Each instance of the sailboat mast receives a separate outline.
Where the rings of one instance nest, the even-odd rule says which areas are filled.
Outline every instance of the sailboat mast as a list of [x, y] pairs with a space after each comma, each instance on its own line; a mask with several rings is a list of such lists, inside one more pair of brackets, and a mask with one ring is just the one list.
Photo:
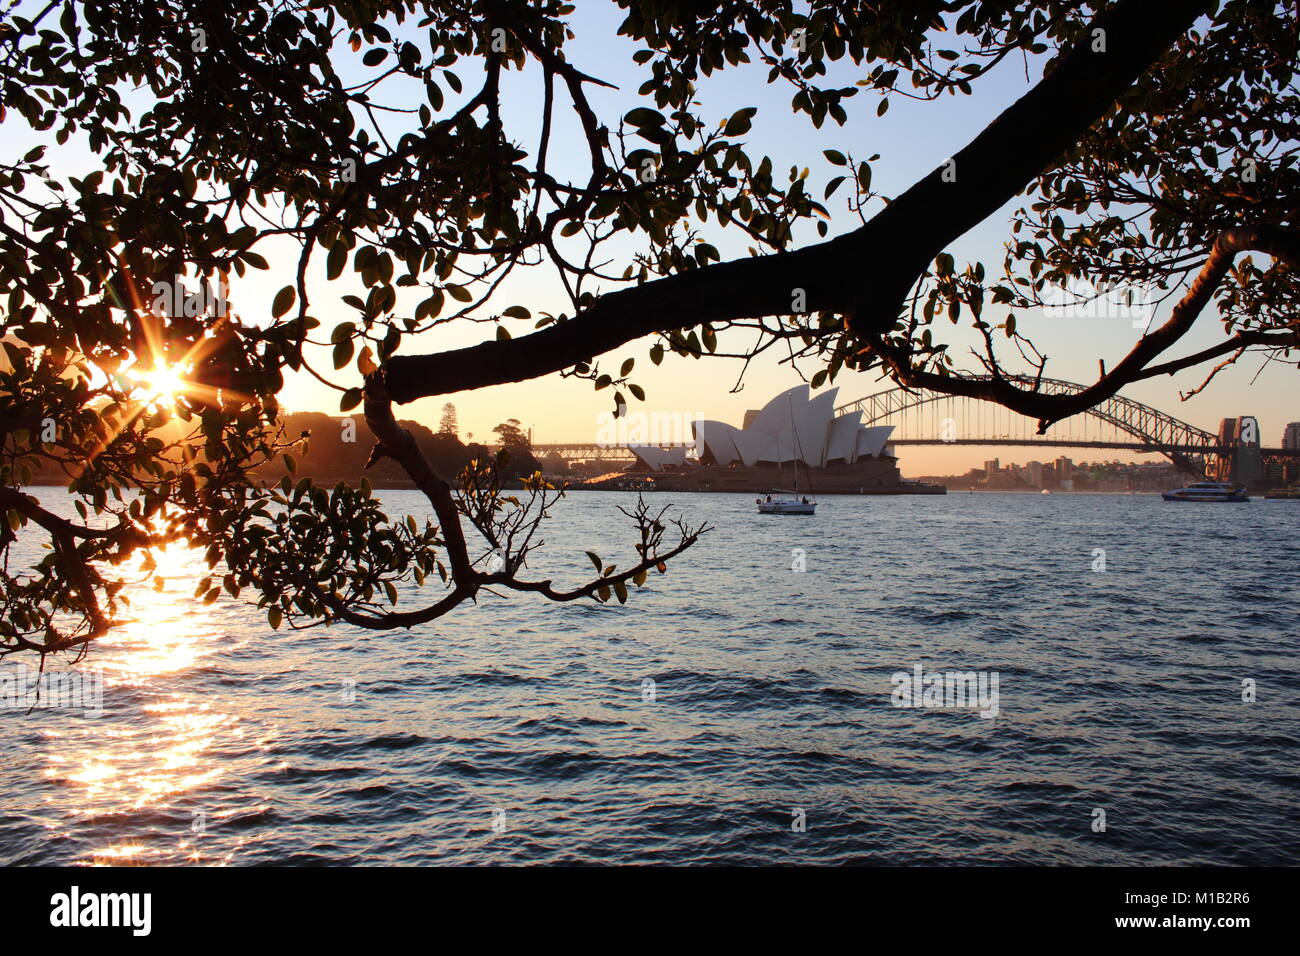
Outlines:
[[796, 453], [796, 459], [793, 464], [794, 476], [794, 493], [797, 498], [799, 491], [798, 466], [798, 460], [802, 453], [799, 444], [798, 436], [793, 417], [792, 400], [787, 394], [788, 415], [789, 414], [792, 436]]
[[796, 459], [794, 463], [794, 469], [795, 483], [794, 492], [797, 498], [799, 494], [798, 467], [801, 460], [808, 475], [808, 482], [810, 490], [815, 492], [812, 485], [811, 474], [804, 459], [801, 444], [793, 417], [792, 401], [788, 396], [788, 408], [793, 439], [796, 452]]

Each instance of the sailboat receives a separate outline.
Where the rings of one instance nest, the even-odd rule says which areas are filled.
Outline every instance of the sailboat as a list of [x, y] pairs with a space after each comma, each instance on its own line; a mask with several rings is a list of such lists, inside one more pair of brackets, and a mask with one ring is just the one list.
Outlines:
[[[797, 431], [794, 424], [792, 406], [790, 412], [791, 430], [797, 454], [794, 469], [794, 490], [774, 489], [764, 498], [756, 499], [759, 514], [804, 515], [814, 515], [816, 508], [816, 501], [800, 494], [799, 486], [798, 465], [804, 458]], [[811, 492], [811, 476], [809, 472], [808, 482]], [[805, 461], [804, 466], [806, 471], [807, 466]]]
[[[756, 499], [759, 513], [764, 514], [777, 514], [788, 515], [792, 514], [807, 515], [815, 515], [816, 501], [811, 501], [805, 497], [800, 498], [797, 490], [793, 491], [775, 489], [763, 499]], [[772, 497], [783, 495], [790, 497]]]

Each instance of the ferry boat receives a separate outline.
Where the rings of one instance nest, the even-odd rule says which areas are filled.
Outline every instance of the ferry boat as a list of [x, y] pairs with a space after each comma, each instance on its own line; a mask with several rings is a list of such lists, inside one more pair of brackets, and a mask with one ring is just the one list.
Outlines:
[[1250, 500], [1243, 487], [1220, 482], [1196, 482], [1185, 487], [1162, 493], [1162, 498], [1167, 501], [1226, 502], [1246, 502]]

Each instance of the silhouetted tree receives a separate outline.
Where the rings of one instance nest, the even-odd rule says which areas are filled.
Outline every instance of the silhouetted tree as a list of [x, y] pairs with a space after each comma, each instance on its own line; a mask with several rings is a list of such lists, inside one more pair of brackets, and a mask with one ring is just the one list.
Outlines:
[[453, 403], [448, 402], [443, 405], [440, 426], [438, 432], [439, 435], [448, 435], [454, 437], [458, 437], [458, 423], [456, 407]]
[[494, 427], [493, 431], [498, 437], [499, 445], [506, 455], [502, 462], [503, 475], [514, 478], [524, 478], [541, 471], [541, 464], [532, 453], [530, 439], [518, 420], [513, 418]]
[[[228, 0], [109, 1], [8, 7], [0, 20], [0, 125], [41, 144], [0, 161], [0, 512], [0, 652], [82, 649], [117, 619], [121, 563], [135, 551], [181, 536], [205, 551], [213, 570], [204, 599], [249, 592], [274, 626], [343, 621], [371, 628], [411, 627], [446, 614], [487, 588], [536, 592], [554, 600], [619, 599], [705, 531], [632, 509], [634, 555], [622, 569], [594, 554], [595, 577], [568, 591], [525, 574], [525, 560], [557, 491], [532, 481], [526, 495], [503, 494], [496, 460], [474, 453], [458, 476], [395, 418], [392, 405], [560, 372], [609, 391], [615, 407], [644, 398], [632, 355], [603, 357], [643, 339], [647, 358], [752, 357], [776, 345], [820, 387], [847, 370], [883, 373], [901, 384], [994, 401], [1049, 424], [1099, 403], [1129, 383], [1255, 352], [1293, 363], [1300, 340], [1295, 10], [1271, 0], [887, 0], [858, 4], [753, 0], [723, 4], [619, 0], [635, 81], [618, 107], [568, 45], [573, 4], [557, 0], [286, 5]], [[765, 99], [817, 128], [848, 122], [847, 100], [872, 95], [881, 115], [895, 99], [966, 95], [1004, 60], [1041, 57], [1043, 77], [971, 141], [892, 198], [875, 191], [869, 157], [844, 147], [869, 138], [858, 124], [838, 142], [816, 142], [788, 174], [745, 144], [758, 108], [710, 109], [709, 78], [752, 62], [780, 92]], [[1173, 310], [1080, 394], [1051, 395], [1037, 387], [1046, 363], [1015, 318], [1074, 277], [1156, 286]], [[374, 438], [367, 465], [396, 464], [429, 499], [433, 520], [389, 516], [364, 482], [328, 490], [290, 473], [268, 488], [254, 478], [269, 467], [295, 469], [302, 441], [284, 426], [278, 400], [286, 370], [306, 372], [338, 388], [342, 413], [360, 408]], [[995, 267], [955, 261], [948, 245], [1013, 200], [1006, 259]], [[500, 300], [534, 269], [553, 269], [567, 300], [554, 314]], [[268, 272], [270, 248], [297, 253], [269, 301], [236, 297], [224, 280]], [[508, 73], [533, 77], [542, 103], [526, 133], [500, 102]], [[496, 330], [482, 344], [422, 354], [428, 329], [477, 320]], [[79, 510], [71, 517], [28, 490], [38, 464], [64, 472]], [[972, 375], [943, 342], [944, 321], [971, 323], [983, 345]], [[1173, 358], [1170, 354], [1210, 305], [1225, 328], [1212, 344]], [[9, 550], [20, 533], [39, 533], [51, 549], [25, 567]], [[1029, 377], [1008, 373], [995, 345], [998, 332], [1026, 360]], [[574, 134], [582, 167], [556, 168], [557, 139]], [[830, 200], [844, 199], [854, 227], [829, 238]], [[827, 80], [833, 63], [851, 63], [857, 84], [840, 88]], [[718, 238], [737, 234], [748, 252], [723, 262]], [[434, 592], [414, 610], [395, 609], [401, 591]], [[173, 404], [156, 383], [181, 374], [186, 385]]]
[[493, 431], [498, 437], [498, 441], [501, 446], [510, 450], [519, 449], [531, 449], [530, 439], [523, 429], [519, 420], [513, 418], [494, 427]]

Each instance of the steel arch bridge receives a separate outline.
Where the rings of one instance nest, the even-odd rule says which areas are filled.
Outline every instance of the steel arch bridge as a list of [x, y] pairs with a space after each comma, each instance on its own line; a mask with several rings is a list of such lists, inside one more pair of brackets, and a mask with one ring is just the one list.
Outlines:
[[[1211, 456], [1229, 452], [1216, 435], [1139, 402], [1117, 395], [1081, 413], [1112, 429], [1112, 440], [1063, 438], [1050, 432], [1034, 438], [1027, 433], [1030, 419], [981, 399], [897, 386], [838, 407], [837, 414], [862, 412], [865, 426], [880, 424], [944, 403], [961, 412], [960, 421], [977, 424], [963, 429], [955, 427], [958, 416], [950, 416], [945, 420], [952, 425], [950, 434], [902, 437], [891, 440], [891, 444], [1036, 445], [1048, 447], [1085, 447], [1112, 448], [1165, 454], [1181, 470], [1202, 475]], [[984, 420], [996, 417], [1000, 410], [1020, 420], [1026, 427], [1024, 436], [1013, 435], [1011, 430], [997, 434], [990, 434]], [[1077, 394], [1086, 387], [1063, 380], [1045, 378], [1037, 380], [1042, 393], [1052, 395]], [[1033, 379], [1017, 378], [1021, 384], [1033, 383]], [[979, 410], [994, 405], [991, 415]], [[986, 381], [990, 376], [971, 376]]]

